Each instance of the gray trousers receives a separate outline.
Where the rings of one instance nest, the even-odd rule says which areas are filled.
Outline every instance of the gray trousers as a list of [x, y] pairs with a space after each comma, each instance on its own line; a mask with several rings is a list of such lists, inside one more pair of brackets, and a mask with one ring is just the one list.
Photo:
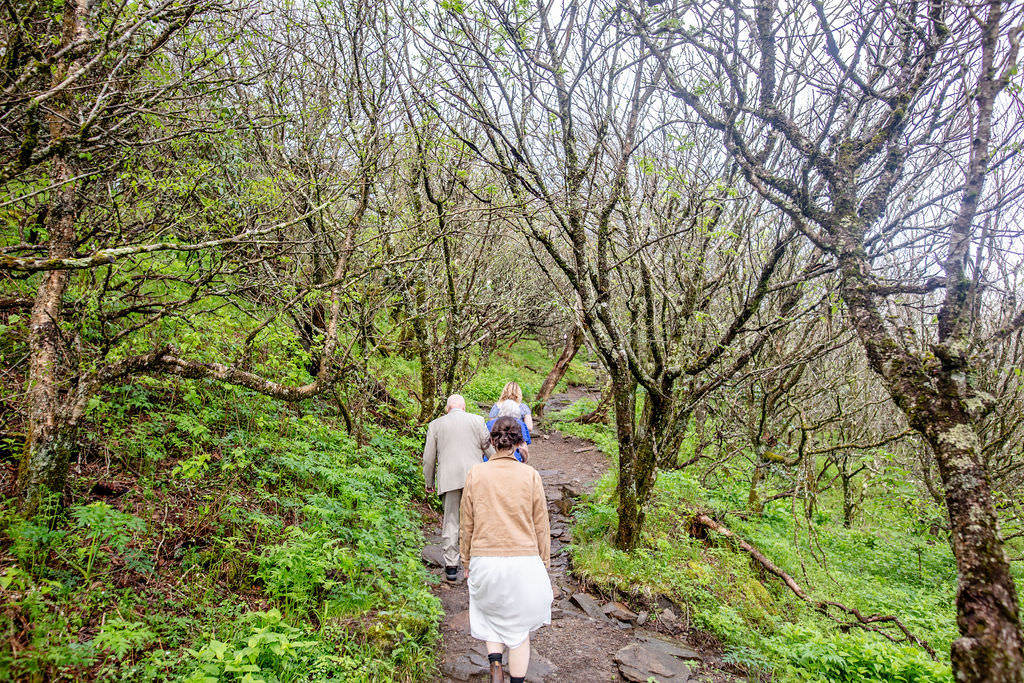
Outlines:
[[459, 540], [460, 520], [460, 509], [462, 493], [462, 488], [444, 492], [443, 497], [442, 546], [445, 567], [458, 567], [460, 562]]

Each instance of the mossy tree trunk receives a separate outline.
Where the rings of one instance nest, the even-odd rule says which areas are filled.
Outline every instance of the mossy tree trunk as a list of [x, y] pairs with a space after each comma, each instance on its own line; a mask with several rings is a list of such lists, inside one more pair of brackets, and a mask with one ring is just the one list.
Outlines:
[[[64, 346], [61, 342], [59, 325], [62, 320], [62, 299], [68, 278], [68, 271], [51, 271], [44, 274], [38, 289], [30, 320], [29, 355], [29, 369], [27, 381], [28, 425], [25, 444], [16, 484], [20, 508], [27, 513], [34, 512], [46, 491], [61, 492], [64, 487], [69, 463], [73, 454], [77, 428], [71, 420], [67, 406], [69, 399], [68, 390], [67, 359], [63, 357]], [[66, 257], [59, 245], [54, 244], [50, 252], [54, 258]], [[57, 220], [54, 228], [66, 230], [70, 220]]]
[[617, 503], [618, 521], [615, 537], [615, 544], [619, 549], [628, 550], [635, 548], [639, 542], [644, 516], [643, 508], [645, 501], [639, 497], [637, 487], [636, 465], [639, 457], [635, 431], [636, 409], [635, 404], [636, 382], [624, 368], [617, 368], [612, 366], [611, 377], [617, 440], [619, 449], [618, 466], [618, 476], [616, 487], [618, 499]]
[[[27, 380], [28, 426], [16, 487], [20, 509], [30, 513], [36, 509], [45, 491], [63, 492], [77, 433], [77, 418], [74, 406], [75, 376], [69, 367], [77, 362], [71, 356], [76, 345], [67, 343], [61, 326], [64, 321], [64, 298], [72, 274], [66, 269], [44, 270], [40, 275], [30, 318], [29, 345], [29, 364]], [[74, 180], [79, 174], [74, 161], [61, 152], [52, 161], [56, 191], [46, 213], [49, 260], [56, 261], [71, 258], [77, 245], [76, 222], [81, 205], [81, 181]], [[54, 97], [54, 105], [47, 117], [50, 136], [54, 139], [69, 137], [73, 133], [72, 116], [73, 97], [68, 91]], [[63, 45], [88, 38], [89, 5], [80, 0], [65, 5]], [[85, 58], [81, 56], [76, 59], [59, 59], [53, 68], [52, 82], [55, 87], [71, 72], [81, 68]]]
[[747, 510], [753, 514], [758, 515], [763, 514], [764, 508], [764, 501], [761, 499], [758, 487], [762, 478], [763, 465], [756, 462], [751, 478], [748, 495]]
[[[987, 271], [994, 248], [975, 235], [975, 223], [993, 152], [1008, 153], [1016, 146], [1015, 127], [999, 128], [1000, 139], [993, 139], [994, 102], [1016, 72], [1020, 33], [1013, 16], [1003, 25], [1005, 2], [990, 0], [970, 9], [946, 0], [916, 5], [833, 8], [816, 2], [814, 16], [800, 17], [780, 11], [778, 0], [758, 0], [752, 12], [716, 19], [691, 32], [654, 32], [668, 17], [651, 17], [626, 5], [642, 41], [660, 58], [668, 85], [705, 123], [723, 132], [727, 150], [753, 188], [787, 215], [809, 241], [836, 260], [843, 304], [873, 369], [915, 430], [922, 434], [934, 450], [953, 531], [952, 545], [958, 568], [958, 637], [950, 655], [957, 680], [963, 683], [1020, 683], [1024, 674], [1024, 653], [1016, 589], [1002, 543], [976, 427], [992, 400], [971, 388], [971, 376], [984, 362], [986, 348], [1024, 328], [1024, 314], [1017, 313], [981, 338], [977, 302], [983, 291], [967, 270]], [[715, 56], [716, 66], [729, 74], [713, 98], [678, 78], [672, 52], [679, 44]], [[921, 243], [921, 232], [926, 230], [937, 248], [944, 247], [941, 278], [925, 268], [910, 274], [879, 259], [879, 243], [895, 251]], [[839, 46], [851, 36], [839, 24], [850, 25], [851, 13], [876, 28], [860, 35], [866, 50], [885, 49], [890, 56], [887, 70], [849, 62]], [[963, 101], [957, 131], [930, 126], [935, 102]], [[789, 49], [795, 35], [821, 34], [827, 49], [814, 56]], [[922, 221], [917, 212], [939, 205], [951, 196], [949, 222]], [[748, 43], [751, 52], [742, 60], [733, 59], [730, 49], [739, 39]], [[936, 325], [929, 325], [920, 310], [929, 310], [941, 289]], [[820, 83], [822, 69], [843, 75], [826, 86]], [[836, 114], [822, 125], [807, 107]], [[801, 104], [799, 92], [815, 91], [814, 105]], [[754, 118], [734, 102], [747, 102], [758, 109]], [[995, 216], [1004, 190], [988, 200]], [[1003, 258], [1016, 263], [1012, 247]], [[943, 162], [928, 153], [942, 149]]]
[[1024, 645], [1022, 641], [1017, 593], [1000, 535], [988, 474], [980, 462], [980, 441], [969, 417], [962, 412], [955, 401], [939, 401], [927, 415], [923, 414], [918, 425], [934, 451], [945, 493], [945, 500], [952, 527], [951, 541], [958, 568], [957, 621], [961, 636], [952, 645], [951, 658], [959, 680], [980, 681], [1019, 682], [1024, 668]]
[[646, 507], [654, 490], [658, 469], [672, 466], [676, 463], [689, 420], [689, 413], [680, 409], [684, 398], [676, 394], [672, 376], [665, 377], [660, 392], [645, 391], [643, 395], [643, 406], [638, 415], [636, 401], [638, 384], [627, 369], [619, 367], [612, 372], [612, 392], [619, 450], [619, 471], [617, 483], [618, 508], [618, 524], [615, 537], [616, 548], [629, 551], [640, 544]]
[[847, 475], [845, 469], [841, 469], [839, 474], [841, 483], [843, 518], [843, 526], [848, 529], [852, 527], [854, 507], [854, 503], [852, 499], [852, 494], [851, 485], [852, 487], [851, 477]]
[[965, 369], [958, 363], [951, 365], [935, 359], [923, 359], [898, 348], [882, 331], [877, 309], [862, 296], [863, 289], [848, 286], [847, 301], [872, 365], [914, 429], [921, 433], [933, 449], [939, 470], [952, 529], [951, 543], [958, 567], [957, 620], [960, 636], [952, 645], [951, 660], [959, 681], [1019, 683], [1024, 669], [1024, 643], [1022, 639], [1017, 592], [1001, 538], [988, 475], [981, 461], [980, 442], [969, 406], [984, 399], [967, 395], [957, 377]]

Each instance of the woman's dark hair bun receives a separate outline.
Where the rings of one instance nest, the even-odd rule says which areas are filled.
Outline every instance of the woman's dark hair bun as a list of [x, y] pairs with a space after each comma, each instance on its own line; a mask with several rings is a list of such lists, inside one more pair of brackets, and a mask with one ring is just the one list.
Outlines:
[[523, 443], [523, 439], [521, 427], [516, 419], [507, 416], [498, 418], [493, 425], [491, 431], [491, 441], [496, 450], [505, 450], [517, 447]]

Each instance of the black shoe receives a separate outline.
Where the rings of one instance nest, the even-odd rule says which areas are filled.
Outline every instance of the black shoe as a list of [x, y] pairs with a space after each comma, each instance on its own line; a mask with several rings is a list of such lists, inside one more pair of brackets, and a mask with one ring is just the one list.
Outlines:
[[457, 576], [458, 568], [453, 566], [445, 566], [445, 577], [447, 581], [453, 583], [457, 581]]

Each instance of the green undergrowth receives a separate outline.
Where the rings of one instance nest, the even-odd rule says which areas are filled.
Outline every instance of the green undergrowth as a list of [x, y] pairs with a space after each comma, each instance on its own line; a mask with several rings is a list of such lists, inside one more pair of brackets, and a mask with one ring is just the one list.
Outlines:
[[302, 410], [237, 389], [203, 382], [143, 379], [104, 395], [90, 406], [88, 443], [63, 506], [52, 500], [34, 518], [22, 519], [5, 500], [0, 526], [0, 680], [362, 681], [427, 680], [433, 673], [440, 606], [429, 590], [433, 577], [422, 567], [420, 519], [412, 504], [423, 491], [419, 440], [374, 427], [370, 442], [359, 446], [327, 408], [303, 404]]
[[[425, 499], [420, 463], [422, 428], [414, 423], [420, 406], [418, 361], [395, 353], [366, 357], [369, 392], [383, 390], [390, 408], [379, 415], [388, 428], [374, 422], [377, 409], [386, 407], [380, 394], [339, 397], [364, 407], [352, 436], [333, 398], [287, 405], [225, 384], [143, 376], [91, 399], [80, 438], [82, 442], [65, 497], [48, 501], [28, 520], [15, 512], [13, 500], [0, 501], [0, 680], [73, 681], [416, 681], [435, 677], [440, 604], [429, 590], [435, 579], [422, 567], [420, 506], [437, 502]], [[531, 401], [554, 361], [551, 351], [534, 340], [523, 340], [468, 358], [461, 387], [473, 410], [497, 400], [506, 381], [518, 381]], [[229, 315], [212, 315], [195, 327], [175, 328], [177, 345], [197, 358], [216, 360], [218, 352], [231, 352], [246, 323]], [[262, 353], [257, 370], [290, 383], [308, 382], [307, 358], [286, 331], [273, 326], [266, 335], [293, 353]], [[581, 354], [558, 387], [596, 382]]]
[[581, 398], [563, 410], [554, 413], [549, 416], [553, 424], [560, 432], [592, 441], [600, 450], [614, 459], [618, 457], [618, 444], [615, 433], [614, 425], [598, 424], [584, 424], [574, 421], [578, 417], [591, 412], [597, 407], [597, 402], [587, 398]]
[[[851, 529], [843, 528], [837, 502], [824, 493], [809, 520], [802, 507], [794, 512], [788, 499], [768, 506], [764, 515], [746, 518], [721, 512], [744, 509], [750, 473], [734, 470], [711, 478], [696, 468], [660, 473], [644, 525], [642, 547], [628, 554], [615, 549], [610, 541], [617, 521], [614, 470], [603, 477], [592, 496], [577, 508], [573, 555], [576, 573], [608, 592], [618, 592], [642, 602], [663, 594], [679, 606], [680, 616], [693, 627], [713, 634], [723, 642], [725, 661], [753, 675], [781, 681], [885, 681], [913, 683], [952, 680], [948, 664], [949, 645], [956, 634], [954, 609], [956, 570], [948, 543], [904, 522], [915, 517], [899, 506], [901, 479], [896, 476], [874, 493], [863, 515]], [[940, 662], [933, 661], [923, 650], [855, 628], [844, 628], [803, 603], [777, 579], [755, 567], [749, 556], [727, 539], [711, 531], [704, 539], [690, 532], [696, 512], [711, 512], [740, 536], [754, 544], [817, 600], [834, 600], [867, 614], [894, 614], [939, 653]], [[559, 430], [596, 441], [600, 447], [615, 456], [613, 427], [569, 422], [571, 418], [593, 408], [593, 404], [573, 406], [554, 416]]]

